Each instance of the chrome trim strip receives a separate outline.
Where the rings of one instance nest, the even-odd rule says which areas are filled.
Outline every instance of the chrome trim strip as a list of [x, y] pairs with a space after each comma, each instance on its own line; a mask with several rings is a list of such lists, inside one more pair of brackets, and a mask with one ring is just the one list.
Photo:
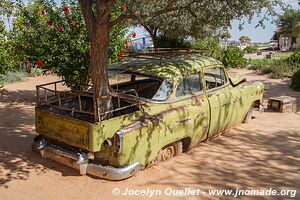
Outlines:
[[87, 165], [87, 174], [90, 174], [104, 179], [117, 181], [118, 180], [122, 180], [130, 177], [137, 172], [141, 170], [141, 164], [138, 162], [136, 162], [131, 165], [123, 167], [124, 168], [117, 168], [109, 166], [105, 166], [93, 164], [92, 163]]
[[116, 133], [116, 136], [117, 134], [119, 141], [117, 142], [119, 143], [117, 148], [116, 146], [117, 150], [117, 153], [121, 153], [122, 152], [123, 144], [123, 132], [120, 130], [119, 129]]

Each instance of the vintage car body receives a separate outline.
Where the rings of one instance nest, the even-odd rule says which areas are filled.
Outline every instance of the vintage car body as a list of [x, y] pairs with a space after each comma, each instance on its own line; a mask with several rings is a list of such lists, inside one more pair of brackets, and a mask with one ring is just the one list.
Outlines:
[[[162, 59], [158, 59], [146, 56], [141, 58], [133, 59], [112, 65], [109, 70], [113, 73], [130, 75], [131, 81], [119, 84], [112, 84], [112, 88], [116, 93], [115, 105], [119, 105], [112, 116], [101, 121], [93, 121], [83, 117], [88, 115], [88, 105], [94, 105], [96, 100], [83, 95], [74, 97], [79, 99], [79, 106], [68, 107], [70, 103], [63, 102], [61, 95], [56, 89], [56, 82], [53, 98], [43, 99], [39, 96], [36, 111], [36, 130], [39, 134], [34, 140], [33, 149], [39, 152], [42, 157], [51, 159], [79, 170], [81, 174], [89, 174], [112, 180], [121, 180], [129, 177], [142, 168], [148, 166], [156, 161], [163, 161], [182, 152], [186, 151], [200, 142], [206, 140], [227, 129], [248, 119], [253, 107], [260, 107], [264, 87], [262, 83], [248, 83], [242, 78], [233, 79], [228, 76], [221, 62], [208, 57], [195, 55], [185, 55]], [[38, 93], [45, 89], [44, 85], [37, 87]], [[90, 112], [95, 114], [95, 107], [91, 106]], [[65, 106], [66, 111], [59, 110]], [[137, 76], [144, 77], [137, 80]]]

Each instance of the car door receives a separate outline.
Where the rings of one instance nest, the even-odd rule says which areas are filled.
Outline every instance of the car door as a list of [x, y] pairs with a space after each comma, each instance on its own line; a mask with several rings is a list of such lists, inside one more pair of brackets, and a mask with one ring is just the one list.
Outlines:
[[203, 87], [200, 80], [200, 74], [196, 73], [188, 76], [181, 80], [178, 85], [176, 89], [176, 101], [175, 103], [177, 107], [183, 107], [183, 109], [178, 110], [177, 115], [177, 121], [173, 122], [175, 125], [176, 132], [180, 131], [185, 133], [185, 134], [190, 136], [191, 140], [191, 144], [196, 144], [201, 141], [205, 139], [208, 130], [209, 120], [209, 104], [207, 99], [204, 93]]
[[207, 137], [210, 137], [214, 135], [227, 129], [234, 120], [234, 109], [232, 105], [232, 101], [233, 99], [232, 94], [230, 91], [231, 88], [227, 77], [224, 68], [221, 66], [212, 66], [214, 67], [204, 68], [204, 77], [206, 93], [210, 107], [210, 116], [209, 131]]

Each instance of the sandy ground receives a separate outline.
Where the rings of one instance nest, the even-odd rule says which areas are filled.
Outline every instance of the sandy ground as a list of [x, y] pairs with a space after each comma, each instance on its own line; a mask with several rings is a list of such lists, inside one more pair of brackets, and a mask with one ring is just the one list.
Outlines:
[[[113, 195], [112, 190], [117, 187], [123, 193], [127, 188], [141, 190], [162, 190], [162, 195], [158, 195], [150, 199], [233, 199], [233, 197], [219, 196], [208, 196], [208, 189], [278, 189], [287, 189], [300, 191], [300, 93], [290, 90], [288, 80], [273, 80], [253, 71], [243, 70], [231, 70], [231, 74], [242, 74], [252, 81], [259, 80], [265, 83], [266, 89], [265, 97], [284, 95], [289, 95], [297, 98], [298, 108], [298, 114], [285, 114], [272, 112], [254, 113], [255, 118], [247, 124], [242, 124], [225, 134], [205, 143], [201, 143], [199, 146], [184, 154], [140, 172], [133, 177], [124, 181], [112, 182], [85, 176], [80, 176], [78, 172], [48, 160], [43, 160], [36, 154], [31, 152], [30, 143], [35, 135], [34, 120], [35, 85], [52, 81], [58, 80], [57, 76], [52, 76], [31, 78], [25, 82], [5, 85], [6, 92], [0, 96], [0, 200], [9, 199], [121, 199], [149, 199], [147, 196], [137, 196]], [[163, 193], [166, 188], [183, 189], [188, 187], [201, 190], [200, 196], [168, 196]], [[300, 193], [292, 198], [285, 196], [279, 196], [273, 197], [269, 196], [259, 197], [244, 196], [236, 199], [300, 199]]]

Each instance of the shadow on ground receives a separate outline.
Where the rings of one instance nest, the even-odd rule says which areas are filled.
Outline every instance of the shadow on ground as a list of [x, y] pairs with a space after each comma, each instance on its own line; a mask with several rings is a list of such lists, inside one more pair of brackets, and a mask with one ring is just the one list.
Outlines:
[[300, 189], [300, 177], [299, 173], [300, 169], [300, 135], [299, 130], [291, 131], [270, 131], [266, 133], [264, 130], [258, 129], [247, 130], [240, 128], [236, 128], [228, 134], [218, 137], [207, 143], [202, 143], [196, 148], [187, 153], [190, 158], [188, 163], [185, 155], [175, 158], [176, 165], [161, 163], [162, 170], [172, 172], [150, 181], [146, 181], [140, 186], [147, 187], [154, 185], [161, 185], [162, 188], [167, 187], [180, 188], [193, 187], [206, 191], [210, 189], [267, 189], [271, 188], [276, 189]]
[[44, 173], [50, 169], [58, 170], [64, 176], [73, 176], [79, 174], [74, 171], [51, 161], [41, 159], [37, 153], [33, 153], [31, 149], [32, 140], [36, 135], [34, 127], [34, 107], [32, 106], [15, 103], [8, 104], [0, 104], [1, 113], [0, 114], [0, 139], [0, 186], [8, 187], [6, 184], [13, 180], [25, 180], [29, 178], [29, 175], [33, 173], [38, 175]]
[[36, 91], [34, 90], [22, 90], [12, 91], [8, 91], [4, 89], [5, 90], [0, 91], [0, 102], [3, 103], [15, 104], [19, 103], [23, 104], [30, 105], [34, 106], [36, 101]]

